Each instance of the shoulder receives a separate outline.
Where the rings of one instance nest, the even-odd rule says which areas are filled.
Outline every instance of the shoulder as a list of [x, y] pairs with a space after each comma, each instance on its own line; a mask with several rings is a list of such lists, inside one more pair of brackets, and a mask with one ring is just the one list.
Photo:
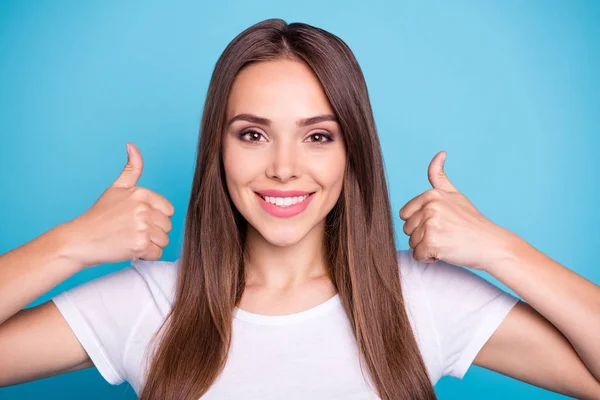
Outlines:
[[172, 307], [175, 291], [179, 261], [131, 261], [129, 266], [117, 271], [97, 278], [74, 287], [53, 297], [53, 301], [103, 377], [111, 384], [118, 384], [127, 380], [135, 386], [138, 382], [142, 355], [153, 334], [158, 328]]
[[397, 250], [396, 255], [400, 274], [407, 277], [412, 274], [414, 269], [413, 262], [415, 261], [412, 256], [413, 249], [409, 249], [407, 250]]
[[159, 309], [166, 314], [171, 307], [174, 300], [178, 273], [180, 264], [180, 259], [173, 261], [166, 261], [160, 260], [156, 261], [136, 260], [132, 260], [131, 265], [132, 269], [139, 275], [151, 293]]
[[434, 263], [417, 262], [413, 257], [413, 249], [398, 251], [399, 267], [403, 285], [403, 295], [406, 307], [426, 362], [436, 378], [446, 375], [462, 378], [479, 350], [499, 325], [518, 299], [480, 275], [482, 272], [451, 264], [440, 260]]
[[179, 259], [175, 261], [167, 261], [161, 260], [155, 261], [135, 260], [131, 261], [131, 266], [140, 277], [148, 284], [151, 289], [155, 288], [165, 292], [172, 292], [177, 279], [177, 275], [179, 270], [180, 261]]
[[433, 263], [420, 262], [414, 259], [413, 254], [414, 250], [412, 248], [407, 250], [401, 250], [397, 251], [397, 256], [400, 274], [405, 278], [410, 278], [411, 281], [417, 281], [426, 289], [429, 295], [435, 295], [438, 293], [430, 290], [439, 288], [446, 290], [453, 285], [460, 286], [461, 288], [491, 284], [476, 273], [464, 267], [451, 264], [441, 260]]
[[164, 315], [170, 310], [174, 297], [179, 261], [148, 261], [134, 260], [126, 267], [117, 271], [93, 279], [61, 293], [53, 298], [58, 305], [68, 306], [64, 303], [72, 303], [83, 309], [87, 306], [91, 309], [111, 311], [109, 315], [118, 315], [137, 314], [150, 303], [154, 303]]

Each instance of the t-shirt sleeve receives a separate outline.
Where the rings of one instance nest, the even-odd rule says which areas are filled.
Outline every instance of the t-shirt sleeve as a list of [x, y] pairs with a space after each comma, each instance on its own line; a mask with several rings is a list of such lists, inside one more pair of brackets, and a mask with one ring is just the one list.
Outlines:
[[467, 268], [450, 264], [440, 260], [435, 263], [418, 262], [413, 257], [412, 248], [407, 257], [411, 260], [413, 273], [418, 276], [423, 290], [426, 303], [431, 315], [432, 326], [437, 338], [441, 360], [442, 376], [447, 375], [462, 379], [478, 353], [502, 322], [519, 299], [501, 289]]
[[127, 378], [124, 363], [128, 342], [144, 315], [157, 309], [156, 290], [152, 289], [153, 282], [148, 270], [161, 263], [133, 261], [131, 266], [82, 284], [59, 294], [52, 299], [103, 378], [112, 385], [122, 384]]

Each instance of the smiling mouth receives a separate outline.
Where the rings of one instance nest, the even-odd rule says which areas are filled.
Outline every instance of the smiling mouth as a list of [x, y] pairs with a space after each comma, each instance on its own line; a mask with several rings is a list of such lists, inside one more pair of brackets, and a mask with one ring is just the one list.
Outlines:
[[278, 206], [283, 208], [295, 205], [303, 202], [307, 200], [310, 196], [314, 194], [314, 192], [301, 196], [284, 197], [280, 197], [264, 196], [260, 194], [255, 192], [256, 195], [260, 197], [266, 202], [270, 204]]

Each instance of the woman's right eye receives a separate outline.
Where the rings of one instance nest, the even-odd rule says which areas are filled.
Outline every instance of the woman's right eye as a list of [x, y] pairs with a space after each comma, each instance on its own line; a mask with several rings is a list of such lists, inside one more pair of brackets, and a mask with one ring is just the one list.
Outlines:
[[[259, 132], [252, 130], [244, 130], [246, 131], [242, 131], [239, 135], [240, 139], [244, 140], [244, 141], [252, 143], [252, 144], [260, 142], [260, 139], [263, 135]], [[244, 137], [246, 137], [249, 139], [244, 139]]]

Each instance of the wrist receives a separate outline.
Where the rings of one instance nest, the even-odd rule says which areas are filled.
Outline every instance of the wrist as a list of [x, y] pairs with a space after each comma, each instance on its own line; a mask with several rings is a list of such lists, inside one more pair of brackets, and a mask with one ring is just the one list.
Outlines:
[[75, 273], [90, 266], [86, 262], [80, 253], [82, 247], [79, 243], [81, 235], [73, 221], [69, 221], [60, 225], [59, 225], [50, 231], [56, 246], [57, 252], [57, 256], [61, 259], [67, 261], [73, 269]]
[[490, 252], [490, 256], [487, 262], [480, 269], [493, 275], [498, 268], [505, 268], [518, 260], [522, 253], [529, 245], [525, 240], [510, 230], [498, 226], [499, 229], [495, 247]]

